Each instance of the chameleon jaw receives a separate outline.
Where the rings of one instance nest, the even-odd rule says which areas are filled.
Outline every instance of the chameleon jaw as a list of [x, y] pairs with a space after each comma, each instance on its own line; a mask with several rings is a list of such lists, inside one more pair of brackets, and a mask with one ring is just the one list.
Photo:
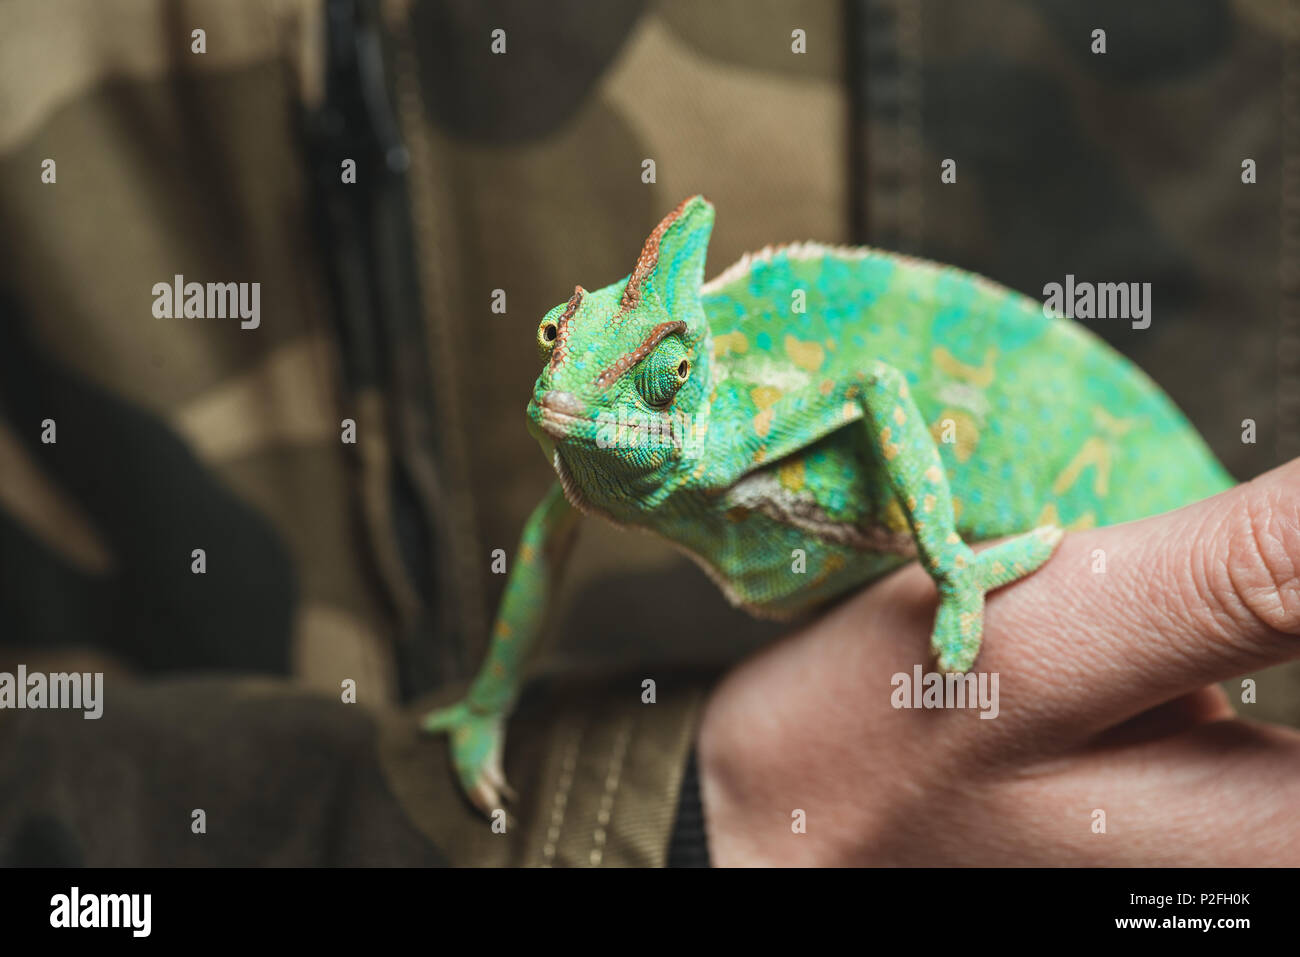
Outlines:
[[575, 426], [587, 423], [582, 416], [583, 404], [571, 393], [552, 390], [544, 393], [533, 403], [537, 413], [530, 417], [544, 433], [555, 439], [564, 439], [572, 435]]

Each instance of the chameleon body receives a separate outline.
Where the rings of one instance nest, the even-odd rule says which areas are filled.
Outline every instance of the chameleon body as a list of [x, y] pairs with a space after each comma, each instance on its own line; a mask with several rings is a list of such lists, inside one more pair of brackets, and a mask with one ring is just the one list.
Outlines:
[[[1040, 303], [961, 270], [871, 249], [797, 244], [750, 254], [706, 284], [702, 279], [714, 208], [698, 195], [683, 202], [649, 235], [631, 276], [591, 293], [581, 288], [542, 318], [537, 339], [544, 365], [528, 407], [528, 422], [559, 478], [530, 518], [512, 565], [486, 663], [461, 702], [428, 715], [425, 729], [450, 732], [454, 767], [471, 801], [487, 811], [507, 794], [501, 761], [504, 725], [541, 623], [576, 512], [660, 535], [696, 560], [734, 603], [762, 617], [795, 617], [915, 559], [936, 581], [940, 598], [931, 645], [940, 670], [968, 671], [979, 650], [985, 593], [1032, 572], [1050, 557], [1064, 530], [1118, 523], [1173, 509], [1234, 484], [1169, 398], [1138, 368], [1074, 322], [1046, 315]], [[1005, 539], [976, 553], [970, 544]]]

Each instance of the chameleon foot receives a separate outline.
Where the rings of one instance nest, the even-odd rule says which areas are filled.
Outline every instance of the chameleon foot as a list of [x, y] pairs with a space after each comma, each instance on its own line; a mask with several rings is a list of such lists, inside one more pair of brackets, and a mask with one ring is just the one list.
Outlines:
[[513, 801], [516, 795], [506, 782], [502, 766], [505, 725], [505, 716], [500, 714], [479, 714], [462, 702], [430, 713], [422, 720], [422, 728], [427, 732], [449, 731], [452, 761], [464, 792], [478, 809], [488, 815], [503, 806], [503, 799]]
[[1046, 562], [1063, 536], [1062, 530], [1054, 526], [1044, 526], [975, 554], [966, 549], [959, 553], [952, 568], [947, 569], [939, 582], [940, 602], [930, 647], [937, 658], [939, 670], [946, 672], [966, 672], [973, 666], [981, 644], [985, 593], [1026, 576]]

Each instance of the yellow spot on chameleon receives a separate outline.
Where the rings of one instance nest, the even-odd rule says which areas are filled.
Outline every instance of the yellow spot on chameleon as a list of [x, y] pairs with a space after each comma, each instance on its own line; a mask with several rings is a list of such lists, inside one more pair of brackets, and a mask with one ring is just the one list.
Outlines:
[[891, 498], [882, 515], [882, 520], [886, 528], [892, 531], [902, 531], [907, 529], [908, 525], [906, 517], [898, 500]]
[[954, 532], [949, 534], [945, 540], [947, 544], [959, 544], [961, 541], [960, 536]]
[[781, 485], [791, 492], [798, 492], [804, 487], [806, 478], [804, 461], [800, 459], [793, 459], [780, 466], [778, 470], [778, 478]]
[[936, 367], [951, 377], [963, 380], [978, 388], [987, 388], [994, 380], [995, 375], [994, 366], [997, 355], [996, 347], [987, 348], [982, 365], [976, 366], [962, 362], [952, 355], [946, 348], [939, 346], [932, 351], [932, 361]]
[[923, 513], [927, 514], [933, 511], [936, 503], [935, 495], [927, 494], [922, 498], [922, 509]]
[[953, 496], [952, 501], [952, 505], [954, 516], [954, 521], [960, 519], [964, 506], [963, 500]]
[[926, 471], [925, 474], [926, 479], [932, 482], [937, 482], [942, 478], [942, 473], [938, 466], [931, 465]]
[[879, 436], [882, 453], [888, 462], [898, 455], [900, 450], [898, 445], [892, 443], [892, 429], [887, 426], [881, 430]]
[[849, 422], [855, 420], [860, 415], [860, 408], [855, 402], [845, 402], [841, 409], [841, 414], [844, 422]]
[[825, 351], [821, 345], [815, 342], [803, 342], [787, 334], [784, 340], [784, 344], [787, 355], [795, 365], [810, 372], [816, 372], [823, 364], [825, 360]]
[[747, 337], [738, 331], [713, 337], [713, 347], [714, 355], [719, 357], [729, 352], [743, 354], [748, 351], [749, 345]]
[[757, 407], [761, 410], [765, 410], [774, 404], [780, 399], [782, 392], [780, 389], [772, 386], [759, 386], [752, 389], [750, 393], [751, 398]]
[[753, 426], [756, 434], [762, 437], [766, 437], [770, 432], [774, 416], [774, 411], [771, 407], [767, 407], [753, 417]]
[[1062, 471], [1053, 484], [1052, 490], [1055, 495], [1061, 495], [1068, 491], [1078, 480], [1082, 472], [1089, 466], [1095, 466], [1093, 489], [1096, 495], [1103, 497], [1108, 494], [1111, 459], [1109, 446], [1101, 438], [1093, 437], [1085, 441], [1080, 450], [1066, 468]]
[[496, 635], [502, 639], [508, 640], [513, 636], [513, 631], [510, 625], [506, 621], [502, 620], [497, 622], [495, 629]]
[[823, 396], [830, 395], [836, 385], [832, 379], [824, 379], [819, 386], [819, 390]]
[[845, 566], [845, 561], [844, 557], [838, 554], [833, 553], [828, 555], [823, 565], [809, 583], [810, 586], [815, 586], [820, 584]]
[[526, 544], [520, 545], [519, 554], [520, 560], [525, 563], [531, 563], [535, 557], [535, 552], [532, 546]]
[[900, 425], [900, 426], [904, 424], [906, 420], [906, 415], [900, 406], [895, 406], [893, 412], [893, 418], [896, 424]]
[[1077, 531], [1086, 530], [1096, 526], [1096, 517], [1094, 512], [1088, 511], [1072, 522], [1067, 524], [1063, 523], [1055, 503], [1050, 502], [1043, 507], [1035, 524], [1036, 526], [1052, 525], [1065, 528], [1070, 531]]
[[994, 562], [991, 571], [994, 576], [1002, 576], [1005, 572], [1005, 568], [1001, 562]]
[[827, 350], [832, 352], [837, 349], [837, 345], [836, 341], [832, 338], [827, 338], [825, 341], [825, 345]]
[[1143, 420], [1136, 418], [1120, 418], [1113, 416], [1103, 408], [1095, 405], [1091, 411], [1094, 423], [1098, 428], [1114, 437], [1121, 437], [1139, 424]]

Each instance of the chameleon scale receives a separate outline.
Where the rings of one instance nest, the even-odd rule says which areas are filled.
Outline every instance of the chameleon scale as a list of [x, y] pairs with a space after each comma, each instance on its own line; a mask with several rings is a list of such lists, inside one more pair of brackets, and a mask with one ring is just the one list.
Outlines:
[[[528, 407], [528, 422], [559, 478], [527, 521], [496, 620], [487, 660], [462, 701], [425, 717], [425, 730], [449, 732], [454, 767], [469, 798], [487, 812], [509, 794], [501, 764], [505, 724], [561, 567], [569, 532], [579, 512], [659, 535], [693, 558], [733, 602], [756, 615], [786, 619], [798, 616], [917, 559], [936, 582], [940, 600], [930, 646], [941, 670], [969, 671], [979, 651], [985, 593], [1033, 572], [1051, 556], [1064, 530], [1119, 523], [1182, 506], [1234, 484], [1190, 424], [1143, 371], [1070, 320], [1047, 317], [1037, 301], [955, 268], [867, 248], [793, 244], [746, 256], [706, 284], [702, 279], [714, 207], [697, 195], [680, 204], [651, 232], [630, 276], [590, 293], [581, 287], [542, 318], [537, 338], [543, 366]], [[970, 545], [1005, 538], [977, 553]]]

